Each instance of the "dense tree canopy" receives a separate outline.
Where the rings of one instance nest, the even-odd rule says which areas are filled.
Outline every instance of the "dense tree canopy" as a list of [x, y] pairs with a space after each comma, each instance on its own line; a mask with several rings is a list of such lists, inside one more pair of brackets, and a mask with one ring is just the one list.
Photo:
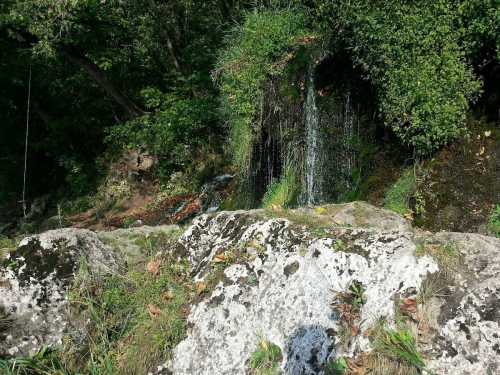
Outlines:
[[[462, 134], [469, 109], [481, 95], [485, 69], [497, 66], [500, 53], [500, 5], [498, 0], [336, 1], [313, 0], [309, 1], [181, 0], [172, 1], [152, 0], [3, 0], [0, 5], [0, 162], [0, 201], [11, 194], [18, 200], [22, 177], [29, 74], [31, 69], [30, 143], [28, 164], [31, 195], [60, 189], [62, 193], [82, 194], [91, 188], [97, 176], [96, 160], [110, 150], [142, 148], [159, 157], [162, 177], [186, 167], [200, 150], [222, 151], [227, 136], [240, 137], [239, 146], [248, 137], [240, 123], [252, 121], [263, 80], [274, 73], [275, 63], [306, 35], [315, 35], [331, 49], [339, 48], [348, 53], [353, 63], [362, 68], [364, 78], [375, 86], [380, 116], [402, 141], [422, 154], [428, 154]], [[243, 165], [246, 156], [243, 152], [235, 158]]]

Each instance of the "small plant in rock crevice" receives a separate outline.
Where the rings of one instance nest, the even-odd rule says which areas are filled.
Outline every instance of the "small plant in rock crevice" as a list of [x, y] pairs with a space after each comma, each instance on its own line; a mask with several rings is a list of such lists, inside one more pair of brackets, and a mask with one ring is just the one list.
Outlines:
[[264, 339], [259, 342], [257, 349], [251, 354], [248, 365], [250, 371], [246, 372], [250, 375], [277, 375], [282, 373], [280, 369], [280, 364], [283, 358], [280, 347]]
[[348, 371], [348, 364], [345, 358], [342, 357], [326, 364], [324, 372], [325, 375], [346, 375]]
[[336, 298], [332, 305], [332, 307], [339, 313], [340, 328], [338, 333], [339, 341], [342, 346], [348, 346], [353, 336], [356, 336], [359, 331], [359, 323], [362, 307], [366, 301], [364, 294], [364, 289], [361, 283], [357, 281], [353, 281], [346, 292], [338, 293]]
[[[424, 359], [417, 349], [417, 341], [411, 330], [404, 322], [400, 321], [395, 328], [390, 328], [385, 320], [380, 320], [376, 326], [370, 332], [370, 336], [374, 350], [370, 355], [372, 361], [378, 362], [379, 366], [385, 366], [395, 368], [394, 373], [399, 374], [416, 374], [421, 373], [432, 374], [426, 367]], [[374, 372], [378, 374], [382, 374], [382, 372]], [[405, 372], [401, 369], [406, 368]]]

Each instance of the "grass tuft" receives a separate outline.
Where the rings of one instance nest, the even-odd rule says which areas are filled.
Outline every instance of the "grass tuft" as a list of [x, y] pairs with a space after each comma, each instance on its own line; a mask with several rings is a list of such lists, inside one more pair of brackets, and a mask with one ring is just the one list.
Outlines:
[[259, 344], [257, 350], [254, 352], [252, 354], [249, 361], [250, 373], [252, 375], [277, 375], [281, 373], [280, 368], [280, 364], [282, 360], [282, 353], [280, 348], [276, 345], [268, 341], [263, 339]]
[[146, 254], [142, 260], [135, 260], [134, 264], [123, 274], [109, 275], [104, 277], [92, 275], [84, 263], [82, 263], [70, 295], [71, 306], [82, 321], [88, 321], [84, 335], [85, 347], [81, 346], [81, 340], [74, 338], [66, 343], [64, 354], [64, 361], [73, 372], [96, 375], [125, 375], [146, 374], [155, 367], [171, 358], [172, 350], [186, 335], [186, 318], [190, 301], [194, 298], [193, 288], [188, 262], [179, 261], [173, 256], [165, 254], [157, 255], [158, 250], [164, 249], [161, 242], [154, 241], [149, 244], [152, 248], [145, 248]]
[[70, 375], [70, 374], [61, 361], [59, 355], [56, 351], [46, 348], [42, 348], [38, 353], [31, 357], [22, 358], [4, 359], [0, 358], [0, 373], [3, 375]]

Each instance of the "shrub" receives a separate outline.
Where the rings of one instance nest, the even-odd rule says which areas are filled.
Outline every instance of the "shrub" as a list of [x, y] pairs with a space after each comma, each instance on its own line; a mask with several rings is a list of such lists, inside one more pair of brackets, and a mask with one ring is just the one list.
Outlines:
[[330, 6], [323, 6], [329, 27], [334, 23], [333, 29], [352, 52], [356, 61], [376, 87], [380, 111], [383, 115], [385, 123], [390, 126], [404, 143], [414, 148], [421, 154], [426, 154], [449, 142], [463, 133], [465, 128], [465, 119], [470, 101], [474, 99], [480, 88], [480, 84], [465, 61], [464, 52], [460, 44], [461, 32], [458, 26], [458, 15], [452, 3], [444, 0], [434, 1], [421, 0], [409, 2], [395, 2], [387, 0], [377, 2], [363, 0], [348, 3], [342, 2], [332, 2]]
[[118, 149], [132, 149], [148, 151], [151, 155], [155, 155], [159, 160], [159, 167], [157, 171], [160, 178], [167, 179], [174, 172], [184, 169], [191, 163], [198, 149], [210, 142], [209, 134], [214, 134], [213, 129], [217, 124], [217, 103], [210, 97], [192, 97], [185, 95], [169, 93], [165, 94], [152, 89], [142, 91], [147, 107], [151, 113], [128, 122], [111, 127], [106, 138], [108, 143]]
[[306, 36], [311, 36], [311, 32], [306, 26], [306, 18], [303, 12], [297, 9], [287, 10], [264, 10], [259, 12], [247, 13], [245, 20], [241, 25], [236, 26], [227, 38], [227, 47], [219, 56], [217, 69], [222, 97], [222, 109], [231, 126], [231, 147], [236, 165], [242, 171], [248, 171], [253, 143], [260, 131], [259, 125], [253, 123], [256, 118], [263, 99], [263, 84], [270, 76], [283, 74], [287, 60], [293, 57], [293, 49], [299, 47]]
[[413, 168], [407, 168], [403, 173], [399, 179], [396, 182], [389, 190], [386, 194], [384, 201], [384, 207], [394, 211], [402, 215], [404, 215], [410, 212], [410, 200], [413, 196], [416, 190], [416, 181], [414, 172]]

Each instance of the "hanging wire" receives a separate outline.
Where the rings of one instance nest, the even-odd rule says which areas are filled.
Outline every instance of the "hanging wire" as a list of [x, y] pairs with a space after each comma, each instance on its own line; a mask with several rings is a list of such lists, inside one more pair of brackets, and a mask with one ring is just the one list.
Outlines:
[[27, 106], [26, 124], [25, 143], [24, 168], [23, 181], [22, 201], [23, 210], [23, 214], [26, 219], [27, 214], [26, 195], [27, 168], [28, 149], [29, 131], [30, 109], [31, 93], [31, 89], [32, 67], [30, 62], [29, 71], [28, 91]]

